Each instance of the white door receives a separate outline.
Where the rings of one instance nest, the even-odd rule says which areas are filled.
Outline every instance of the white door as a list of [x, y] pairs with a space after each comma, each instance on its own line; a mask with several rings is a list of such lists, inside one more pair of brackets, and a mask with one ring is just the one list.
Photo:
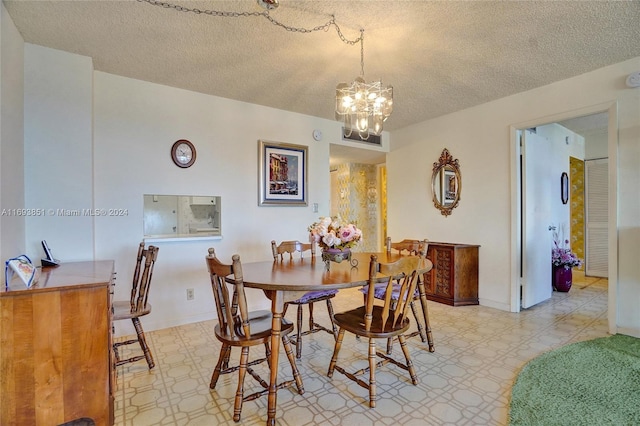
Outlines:
[[522, 132], [521, 146], [522, 160], [522, 271], [521, 283], [522, 287], [522, 294], [521, 307], [525, 309], [550, 298], [552, 294], [551, 275], [551, 233], [549, 229], [551, 222], [551, 195], [557, 187], [551, 184], [555, 181], [548, 168], [551, 161], [551, 142], [545, 138], [537, 135], [528, 129]]
[[585, 162], [585, 178], [586, 197], [585, 201], [586, 209], [586, 252], [585, 273], [590, 276], [604, 277], [608, 277], [608, 159], [600, 159], [598, 160], [590, 160]]

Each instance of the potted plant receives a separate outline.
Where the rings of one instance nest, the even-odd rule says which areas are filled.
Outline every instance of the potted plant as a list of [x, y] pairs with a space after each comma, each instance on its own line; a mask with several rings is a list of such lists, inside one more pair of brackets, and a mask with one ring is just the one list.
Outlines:
[[571, 251], [569, 244], [569, 240], [564, 238], [564, 225], [560, 235], [557, 230], [553, 230], [552, 265], [552, 286], [557, 291], [564, 292], [568, 292], [572, 285], [572, 268], [582, 266], [583, 260], [577, 257], [575, 253]]

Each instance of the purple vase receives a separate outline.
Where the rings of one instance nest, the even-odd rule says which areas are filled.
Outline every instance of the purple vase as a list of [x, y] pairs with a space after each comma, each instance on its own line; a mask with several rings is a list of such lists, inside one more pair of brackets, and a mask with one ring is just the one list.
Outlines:
[[553, 266], [553, 287], [556, 291], [561, 292], [568, 292], [572, 285], [572, 267], [557, 266]]

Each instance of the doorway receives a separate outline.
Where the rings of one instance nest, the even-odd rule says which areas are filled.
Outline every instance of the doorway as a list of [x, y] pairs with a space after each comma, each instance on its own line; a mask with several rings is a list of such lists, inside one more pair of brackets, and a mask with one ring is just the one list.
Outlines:
[[335, 144], [330, 144], [330, 165], [331, 187], [330, 216], [339, 216], [344, 220], [356, 223], [366, 237], [358, 245], [358, 251], [379, 251], [383, 245], [383, 241], [386, 231], [386, 170], [384, 164], [386, 160], [386, 153], [362, 148], [349, 147]]
[[615, 104], [603, 104], [552, 116], [547, 119], [533, 121], [511, 126], [511, 144], [512, 164], [511, 179], [512, 201], [512, 247], [514, 255], [511, 264], [512, 285], [511, 290], [511, 312], [518, 312], [522, 309], [521, 296], [526, 290], [526, 285], [549, 285], [550, 276], [541, 276], [531, 283], [522, 282], [523, 270], [528, 255], [527, 242], [522, 232], [523, 226], [522, 219], [523, 207], [520, 203], [523, 192], [520, 180], [521, 167], [519, 134], [524, 130], [553, 123], [562, 123], [574, 118], [605, 114], [607, 128], [606, 133], [606, 154], [609, 159], [610, 167], [608, 173], [608, 193], [607, 197], [609, 222], [607, 226], [606, 238], [608, 242], [608, 256], [609, 288], [608, 292], [609, 304], [609, 328], [614, 333], [616, 311], [615, 294], [617, 283], [616, 269], [617, 261], [617, 219], [616, 200], [617, 172], [616, 168], [617, 144], [617, 109]]

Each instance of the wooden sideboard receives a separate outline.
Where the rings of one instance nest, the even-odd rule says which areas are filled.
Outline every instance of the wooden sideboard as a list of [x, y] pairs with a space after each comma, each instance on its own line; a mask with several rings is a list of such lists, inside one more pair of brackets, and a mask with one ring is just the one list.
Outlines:
[[3, 282], [0, 297], [0, 425], [14, 425], [54, 426], [80, 418], [91, 418], [97, 426], [112, 425], [114, 420], [114, 403], [115, 381], [112, 344], [111, 296], [114, 277], [114, 261], [89, 261], [83, 262], [64, 263], [57, 267], [44, 267], [37, 283], [27, 289], [19, 279], [12, 280], [7, 290]]
[[431, 271], [425, 274], [425, 287], [427, 299], [455, 306], [479, 304], [478, 295], [479, 245], [459, 244], [435, 242], [430, 241], [427, 252], [427, 258], [432, 261], [433, 267]]

